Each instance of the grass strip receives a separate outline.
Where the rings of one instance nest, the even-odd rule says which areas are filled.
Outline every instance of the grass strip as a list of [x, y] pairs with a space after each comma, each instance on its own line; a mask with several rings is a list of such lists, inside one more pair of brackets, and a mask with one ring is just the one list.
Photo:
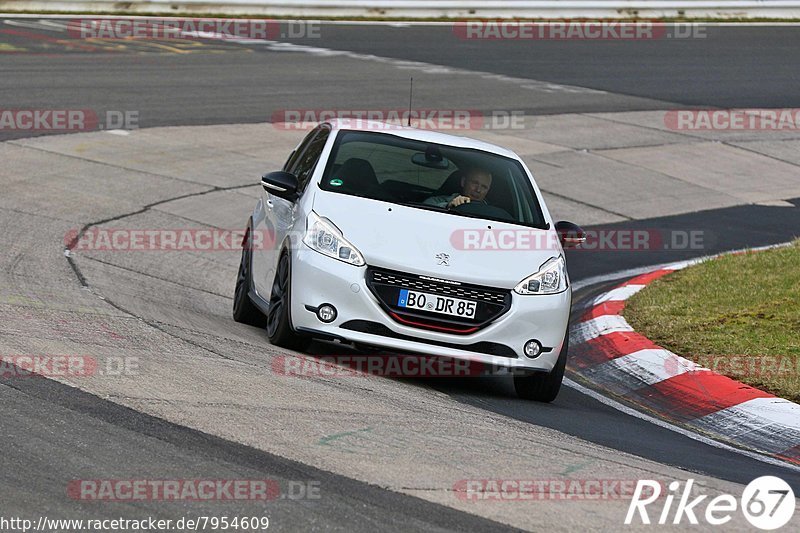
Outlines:
[[800, 240], [796, 240], [791, 246], [737, 255], [727, 255], [695, 265], [658, 279], [627, 301], [623, 314], [632, 327], [662, 347], [724, 375], [796, 402], [800, 402]]

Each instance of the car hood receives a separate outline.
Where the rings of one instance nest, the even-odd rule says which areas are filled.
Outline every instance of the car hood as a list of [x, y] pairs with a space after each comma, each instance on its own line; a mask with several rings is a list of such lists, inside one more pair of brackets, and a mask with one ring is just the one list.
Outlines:
[[[432, 211], [337, 193], [317, 190], [312, 207], [317, 214], [330, 220], [363, 255], [368, 265], [467, 283], [511, 289], [526, 277], [538, 271], [539, 267], [550, 258], [563, 253], [554, 229], [544, 230]], [[443, 257], [438, 254], [447, 254], [448, 265], [441, 264]]]

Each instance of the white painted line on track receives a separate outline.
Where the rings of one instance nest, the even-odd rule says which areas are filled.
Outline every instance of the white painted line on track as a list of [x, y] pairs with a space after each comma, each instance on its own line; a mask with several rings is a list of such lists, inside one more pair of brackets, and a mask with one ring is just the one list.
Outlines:
[[[424, 62], [399, 59], [341, 50], [277, 41], [269, 41], [265, 40], [261, 42], [267, 50], [283, 52], [299, 52], [326, 57], [338, 56], [363, 61], [371, 61], [386, 64], [402, 69], [420, 71], [424, 73], [440, 75], [441, 74], [478, 76], [483, 79], [505, 83], [516, 84], [519, 88], [548, 93], [587, 94], [608, 94], [607, 91], [576, 86], [559, 84], [534, 79], [520, 78], [482, 71], [464, 69]], [[229, 39], [233, 42], [237, 42], [237, 39]]]
[[41, 19], [37, 22], [42, 25], [48, 28], [54, 28], [58, 31], [62, 32], [67, 30], [69, 27], [69, 22], [58, 22], [45, 19]]
[[623, 413], [645, 421], [708, 445], [745, 456], [771, 465], [785, 468], [800, 473], [800, 467], [786, 462], [756, 453], [734, 447], [701, 435], [643, 413], [631, 408], [575, 382], [565, 377], [563, 383], [569, 387]]
[[[390, 65], [399, 69], [420, 71], [427, 74], [440, 75], [440, 74], [477, 76], [486, 80], [515, 84], [518, 88], [546, 93], [585, 94], [608, 94], [607, 91], [577, 86], [560, 84], [534, 79], [521, 78], [488, 72], [464, 69], [424, 62], [398, 59], [344, 50], [339, 50], [316, 46], [304, 45], [282, 41], [242, 38], [231, 38], [225, 35], [212, 33], [191, 34], [184, 31], [185, 36], [199, 37], [213, 40], [215, 39], [240, 44], [261, 45], [269, 51], [280, 52], [304, 53], [324, 57], [343, 57], [363, 61], [371, 61]], [[58, 23], [44, 20], [39, 20], [35, 22], [17, 21], [12, 18], [2, 21], [6, 24], [50, 31], [64, 31]], [[137, 18], [153, 20], [160, 20], [157, 16], [134, 17], [122, 16], [92, 16], [91, 19], [132, 19]], [[75, 14], [63, 18], [80, 19], [82, 15]], [[381, 23], [390, 26], [397, 26], [397, 21]], [[275, 22], [293, 22], [287, 19], [280, 19]], [[224, 19], [224, 17], [209, 17], [209, 19], [217, 18]], [[30, 18], [41, 18], [41, 14]], [[187, 17], [175, 17], [179, 19]]]
[[65, 30], [66, 26], [61, 26], [60, 24], [41, 20], [36, 21], [22, 20], [5, 19], [1, 22], [6, 25], [25, 28], [29, 29], [49, 31], [57, 31], [61, 32]]

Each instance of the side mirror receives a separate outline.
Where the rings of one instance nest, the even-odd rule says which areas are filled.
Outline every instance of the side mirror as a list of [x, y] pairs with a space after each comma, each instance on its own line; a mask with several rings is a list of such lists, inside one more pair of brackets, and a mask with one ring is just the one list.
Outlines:
[[565, 221], [560, 221], [555, 224], [555, 228], [559, 236], [562, 247], [567, 248], [571, 248], [576, 247], [582, 244], [586, 241], [586, 232], [580, 227], [573, 223]]
[[297, 199], [297, 195], [298, 181], [295, 175], [291, 173], [283, 171], [275, 171], [264, 175], [261, 179], [261, 184], [266, 192], [293, 202]]

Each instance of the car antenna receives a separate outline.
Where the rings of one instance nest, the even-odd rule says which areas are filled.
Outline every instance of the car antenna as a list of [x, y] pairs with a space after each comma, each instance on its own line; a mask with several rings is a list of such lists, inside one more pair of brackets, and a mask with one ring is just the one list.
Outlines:
[[411, 125], [411, 114], [412, 106], [413, 84], [413, 77], [411, 77], [410, 80], [409, 101], [409, 106], [407, 122], [407, 126], [410, 127]]

